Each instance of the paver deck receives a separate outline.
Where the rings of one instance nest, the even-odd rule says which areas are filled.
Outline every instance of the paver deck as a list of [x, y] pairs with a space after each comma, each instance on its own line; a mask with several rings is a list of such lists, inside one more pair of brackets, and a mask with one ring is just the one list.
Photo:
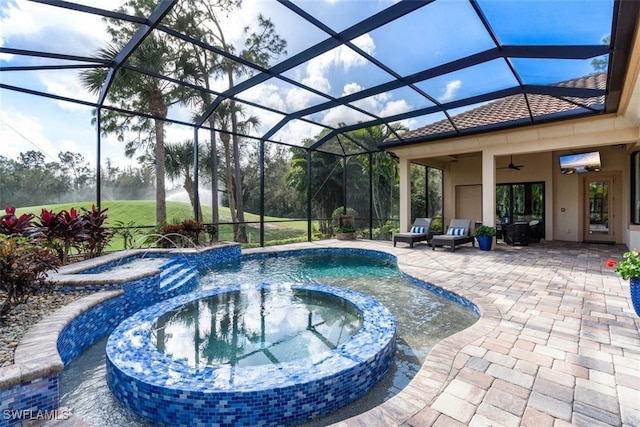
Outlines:
[[[471, 327], [452, 336], [436, 345], [428, 355], [421, 370], [403, 390], [381, 405], [363, 414], [336, 424], [343, 427], [362, 426], [569, 426], [640, 426], [640, 320], [631, 307], [628, 281], [623, 280], [606, 265], [606, 259], [621, 260], [626, 247], [622, 245], [605, 245], [557, 242], [544, 242], [524, 247], [515, 247], [499, 244], [495, 250], [487, 252], [461, 245], [455, 252], [444, 250], [432, 251], [428, 245], [416, 244], [414, 248], [393, 246], [391, 242], [359, 240], [298, 244], [295, 248], [328, 246], [366, 248], [386, 251], [397, 256], [400, 269], [412, 276], [459, 294], [474, 302], [481, 310], [481, 319]], [[257, 250], [277, 250], [292, 249], [290, 245]]]
[[[428, 355], [420, 371], [404, 389], [382, 404], [364, 413], [336, 424], [342, 427], [367, 426], [555, 426], [640, 426], [640, 320], [631, 307], [629, 285], [605, 265], [607, 259], [621, 260], [626, 246], [552, 242], [544, 242], [524, 247], [497, 245], [496, 250], [485, 252], [467, 245], [458, 247], [454, 253], [444, 249], [432, 250], [426, 243], [394, 248], [392, 242], [360, 240], [352, 241], [331, 240], [319, 242], [251, 249], [243, 252], [276, 251], [305, 248], [340, 247], [362, 248], [385, 251], [397, 256], [399, 268], [409, 275], [456, 293], [470, 300], [480, 308], [481, 317], [473, 326], [438, 343]], [[82, 426], [84, 422], [75, 418], [66, 425]]]

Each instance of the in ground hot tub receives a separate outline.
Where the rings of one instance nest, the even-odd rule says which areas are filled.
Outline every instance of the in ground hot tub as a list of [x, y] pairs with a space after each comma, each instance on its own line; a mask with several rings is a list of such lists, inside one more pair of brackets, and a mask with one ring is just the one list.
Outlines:
[[358, 292], [316, 284], [261, 285], [228, 286], [177, 297], [157, 304], [136, 314], [122, 322], [110, 336], [106, 346], [107, 381], [112, 392], [119, 402], [141, 416], [155, 422], [168, 424], [247, 425], [284, 425], [296, 423], [332, 412], [363, 395], [384, 376], [393, 362], [396, 330], [393, 315], [374, 299]]

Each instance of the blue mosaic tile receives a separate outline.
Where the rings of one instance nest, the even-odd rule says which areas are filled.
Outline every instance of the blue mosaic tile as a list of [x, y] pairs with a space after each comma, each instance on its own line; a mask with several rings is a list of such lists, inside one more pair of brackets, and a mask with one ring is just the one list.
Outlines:
[[7, 426], [22, 425], [25, 423], [32, 422], [42, 415], [44, 411], [51, 411], [58, 407], [58, 398], [59, 394], [58, 385], [58, 375], [52, 375], [47, 377], [33, 380], [8, 389], [0, 390], [0, 426]]
[[180, 425], [206, 424], [213, 425], [287, 425], [329, 413], [363, 395], [384, 376], [393, 362], [395, 351], [395, 321], [388, 310], [371, 297], [354, 291], [317, 284], [277, 285], [335, 295], [349, 302], [363, 314], [363, 326], [353, 338], [333, 350], [311, 356], [307, 358], [278, 364], [236, 367], [226, 365], [193, 367], [180, 360], [173, 359], [158, 350], [151, 341], [151, 331], [159, 315], [193, 301], [214, 295], [236, 291], [251, 285], [232, 285], [166, 300], [139, 312], [122, 322], [111, 335], [107, 344], [107, 381], [110, 389], [119, 402], [136, 413], [155, 422]]

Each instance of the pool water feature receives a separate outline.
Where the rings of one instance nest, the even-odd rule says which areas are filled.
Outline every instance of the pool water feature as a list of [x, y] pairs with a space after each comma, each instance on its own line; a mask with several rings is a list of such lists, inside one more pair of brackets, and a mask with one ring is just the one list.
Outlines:
[[327, 293], [312, 292], [289, 287], [245, 286], [242, 291], [223, 293], [193, 301], [170, 311], [159, 317], [152, 331], [152, 343], [162, 352], [175, 359], [181, 360], [192, 366], [220, 365], [241, 366], [251, 366], [282, 363], [323, 354], [350, 340], [362, 328], [363, 314], [345, 300]]
[[[396, 319], [397, 331], [397, 344], [395, 361], [388, 374], [367, 394], [351, 404], [323, 417], [302, 423], [306, 426], [322, 426], [351, 417], [374, 407], [393, 396], [406, 386], [419, 369], [431, 347], [443, 339], [470, 326], [477, 321], [478, 316], [469, 305], [463, 305], [429, 289], [429, 285], [401, 277], [395, 263], [395, 259], [387, 254], [370, 251], [348, 251], [337, 249], [319, 253], [315, 251], [288, 251], [277, 256], [262, 254], [244, 255], [241, 260], [211, 265], [202, 271], [199, 288], [205, 290], [233, 283], [259, 283], [267, 280], [274, 282], [321, 282], [332, 286], [355, 290], [373, 296], [391, 311]], [[147, 426], [147, 422], [134, 416], [115, 401], [106, 384], [105, 352], [106, 338], [95, 344], [70, 363], [62, 373], [60, 380], [61, 405], [70, 407], [74, 413], [95, 427], [118, 426]]]
[[[363, 395], [384, 376], [392, 364], [395, 352], [395, 320], [386, 308], [369, 296], [349, 290], [318, 284], [262, 284], [258, 285], [230, 285], [173, 298], [143, 310], [124, 320], [109, 337], [106, 348], [107, 382], [115, 398], [123, 405], [142, 417], [159, 424], [178, 425], [277, 426], [294, 424], [329, 413]], [[232, 315], [239, 308], [230, 302], [256, 290], [260, 294], [291, 295], [279, 301], [289, 300], [278, 308], [263, 303], [264, 308], [285, 319], [285, 325], [291, 301], [298, 299], [316, 305], [322, 300], [325, 310], [330, 307], [329, 319], [351, 319], [353, 337], [327, 351], [324, 341], [329, 341], [330, 335], [317, 339], [318, 330], [311, 330], [313, 349], [301, 351], [304, 343], [294, 343], [295, 338], [287, 341], [293, 355], [286, 356], [287, 346], [279, 347], [274, 343], [258, 351], [246, 353], [238, 348], [242, 340], [232, 341], [240, 336], [227, 330], [223, 342], [212, 342], [232, 357], [240, 353], [250, 361], [259, 362], [262, 356], [272, 356], [271, 363], [200, 363], [173, 357], [158, 350], [158, 325], [166, 314], [172, 316], [184, 309], [212, 301], [226, 301], [225, 310], [230, 317], [228, 326], [237, 330], [253, 321], [258, 332], [269, 328], [261, 324], [260, 317]], [[293, 302], [291, 321], [297, 322], [301, 304]], [[300, 336], [300, 328], [288, 326], [285, 335]], [[311, 318], [316, 312], [316, 320], [321, 320], [317, 310], [303, 307]], [[325, 330], [336, 338], [341, 332], [339, 327]], [[335, 314], [345, 309], [356, 316]], [[197, 327], [200, 319], [187, 316]], [[212, 341], [206, 340], [201, 344], [206, 345]], [[289, 360], [276, 360], [278, 356]], [[259, 336], [253, 338], [260, 343]]]

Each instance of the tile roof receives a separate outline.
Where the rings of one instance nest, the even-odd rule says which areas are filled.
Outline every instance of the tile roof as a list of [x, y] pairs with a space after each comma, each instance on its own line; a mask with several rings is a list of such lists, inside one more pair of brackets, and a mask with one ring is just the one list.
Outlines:
[[[456, 115], [451, 116], [451, 120], [444, 119], [399, 135], [402, 140], [426, 138], [431, 140], [436, 135], [451, 136], [467, 130], [490, 126], [494, 128], [496, 124], [509, 125], [532, 123], [546, 117], [575, 113], [582, 111], [587, 107], [602, 111], [604, 103], [604, 95], [591, 98], [576, 98], [566, 97], [562, 98], [549, 95], [533, 94], [518, 94], [499, 99], [479, 106]], [[574, 79], [561, 82], [551, 86], [571, 88], [606, 89], [607, 73], [598, 73]], [[395, 136], [386, 141], [398, 140]]]

